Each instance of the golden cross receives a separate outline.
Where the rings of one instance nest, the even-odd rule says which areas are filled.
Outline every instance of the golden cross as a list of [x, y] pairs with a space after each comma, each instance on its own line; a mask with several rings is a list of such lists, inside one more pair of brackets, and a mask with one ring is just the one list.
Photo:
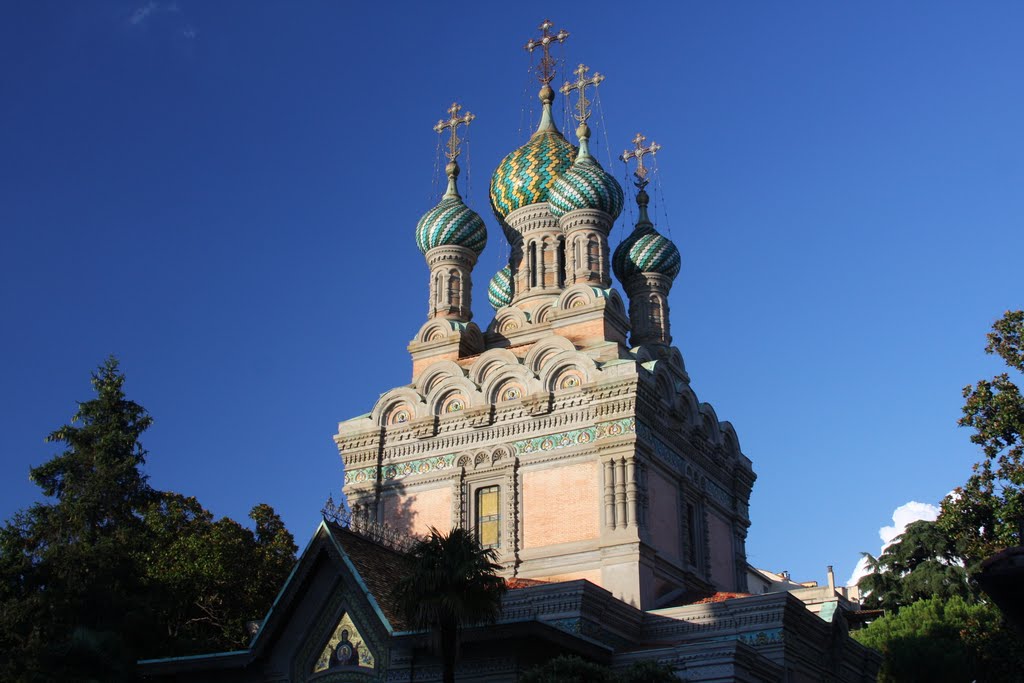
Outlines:
[[549, 84], [554, 77], [555, 60], [551, 57], [549, 52], [552, 42], [563, 43], [569, 36], [569, 32], [560, 29], [557, 34], [551, 36], [550, 31], [555, 24], [546, 18], [538, 28], [543, 33], [540, 39], [532, 39], [525, 45], [525, 49], [532, 54], [533, 50], [539, 47], [543, 50], [543, 55], [538, 66], [539, 80], [545, 85]]
[[652, 140], [652, 143], [646, 147], [642, 145], [647, 138], [638, 132], [632, 141], [635, 147], [633, 150], [625, 150], [619, 158], [625, 163], [634, 158], [637, 160], [637, 169], [633, 172], [636, 179], [634, 183], [641, 191], [648, 183], [647, 178], [649, 171], [644, 165], [643, 161], [643, 157], [648, 154], [654, 155], [662, 147]]
[[586, 97], [585, 93], [585, 89], [589, 86], [597, 87], [606, 77], [599, 73], [595, 73], [592, 77], [586, 78], [586, 74], [590, 68], [581, 63], [574, 72], [578, 77], [575, 83], [571, 83], [566, 81], [560, 89], [561, 92], [568, 97], [571, 90], [579, 90], [579, 96], [577, 107], [578, 113], [574, 116], [581, 124], [585, 124], [591, 115], [589, 108], [590, 102]]
[[460, 155], [461, 151], [459, 148], [461, 141], [457, 134], [457, 127], [460, 125], [468, 125], [475, 118], [474, 114], [468, 112], [460, 117], [459, 113], [462, 108], [458, 103], [453, 103], [447, 111], [450, 117], [448, 121], [440, 120], [433, 128], [438, 134], [442, 134], [446, 129], [450, 130], [450, 137], [447, 145], [449, 150], [445, 153], [450, 163], [452, 162]]

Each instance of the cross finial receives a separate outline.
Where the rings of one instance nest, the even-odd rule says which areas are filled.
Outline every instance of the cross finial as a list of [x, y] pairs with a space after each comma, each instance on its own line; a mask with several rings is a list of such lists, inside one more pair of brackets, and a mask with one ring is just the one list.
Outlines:
[[623, 162], [627, 162], [635, 158], [637, 161], [637, 167], [634, 173], [635, 180], [634, 183], [637, 188], [642, 191], [648, 183], [647, 177], [650, 171], [644, 166], [643, 157], [648, 154], [654, 155], [662, 147], [654, 142], [644, 148], [643, 144], [647, 138], [638, 132], [632, 141], [634, 145], [634, 149], [624, 151], [620, 157]]
[[577, 113], [575, 117], [580, 123], [578, 133], [581, 138], [589, 138], [589, 129], [587, 122], [591, 114], [589, 107], [590, 102], [586, 97], [585, 91], [588, 86], [597, 87], [606, 77], [597, 72], [590, 78], [585, 77], [590, 68], [580, 63], [573, 73], [577, 75], [577, 80], [573, 83], [566, 81], [559, 91], [568, 97], [572, 90], [577, 90], [579, 94], [577, 105]]
[[461, 151], [459, 146], [461, 141], [457, 134], [457, 128], [460, 124], [468, 126], [471, 121], [475, 119], [475, 115], [469, 112], [459, 117], [459, 113], [463, 107], [454, 101], [447, 111], [449, 118], [447, 121], [443, 120], [439, 120], [433, 129], [439, 134], [443, 134], [446, 129], [450, 131], [450, 136], [447, 145], [448, 149], [446, 155], [450, 163], [454, 163], [456, 158], [460, 155]]
[[550, 55], [550, 47], [553, 42], [563, 43], [569, 36], [569, 32], [560, 29], [554, 36], [549, 32], [555, 24], [546, 18], [538, 28], [541, 32], [541, 39], [530, 39], [525, 46], [526, 50], [531, 53], [538, 47], [542, 49], [543, 55], [538, 66], [538, 78], [542, 84], [548, 85], [554, 77], [555, 60]]

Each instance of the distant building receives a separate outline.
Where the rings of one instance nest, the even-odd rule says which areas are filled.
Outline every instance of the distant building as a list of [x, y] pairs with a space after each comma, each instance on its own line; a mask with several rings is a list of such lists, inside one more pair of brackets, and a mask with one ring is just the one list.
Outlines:
[[[427, 320], [408, 346], [412, 357], [411, 383], [383, 392], [368, 414], [341, 422], [335, 439], [345, 466], [344, 491], [351, 512], [324, 520], [250, 646], [241, 652], [141, 663], [148, 679], [173, 681], [439, 680], [440, 670], [426, 634], [410, 631], [391, 591], [407, 568], [395, 539], [456, 526], [473, 527], [481, 544], [496, 549], [510, 586], [498, 626], [466, 629], [458, 680], [514, 681], [522, 670], [565, 651], [616, 667], [644, 657], [667, 662], [690, 681], [874, 681], [879, 659], [848, 637], [841, 607], [773, 590], [751, 595], [745, 548], [754, 472], [733, 428], [693, 391], [680, 351], [672, 345], [668, 295], [681, 266], [678, 249], [650, 222], [643, 157], [658, 150], [638, 135], [628, 156], [637, 159], [636, 227], [612, 252], [607, 237], [625, 202], [621, 186], [589, 153], [586, 105], [579, 106], [579, 149], [554, 126], [550, 62], [542, 73], [542, 117], [535, 133], [501, 162], [490, 182], [490, 203], [510, 249], [509, 263], [491, 279], [487, 294], [496, 314], [484, 330], [471, 321], [472, 272], [489, 237], [484, 222], [459, 195], [456, 127], [472, 119], [455, 106], [438, 130], [450, 135], [447, 192], [416, 226], [416, 239], [430, 269]], [[629, 297], [629, 308], [611, 282], [613, 269]], [[545, 22], [541, 48], [559, 39]], [[581, 66], [577, 87], [594, 83]]]

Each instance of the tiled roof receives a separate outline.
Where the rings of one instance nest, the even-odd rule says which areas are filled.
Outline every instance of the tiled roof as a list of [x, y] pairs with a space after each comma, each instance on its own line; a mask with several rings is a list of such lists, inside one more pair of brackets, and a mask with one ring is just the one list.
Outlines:
[[550, 582], [534, 579], [513, 578], [505, 580], [506, 587], [510, 590], [525, 588], [545, 584]]
[[752, 594], [737, 592], [723, 592], [689, 591], [661, 607], [677, 607], [689, 605], [717, 603], [736, 598], [750, 597]]
[[367, 539], [345, 528], [332, 523], [328, 523], [331, 533], [341, 546], [382, 611], [395, 631], [407, 630], [407, 626], [402, 607], [397, 598], [395, 589], [399, 580], [409, 573], [409, 560], [405, 555], [390, 548]]

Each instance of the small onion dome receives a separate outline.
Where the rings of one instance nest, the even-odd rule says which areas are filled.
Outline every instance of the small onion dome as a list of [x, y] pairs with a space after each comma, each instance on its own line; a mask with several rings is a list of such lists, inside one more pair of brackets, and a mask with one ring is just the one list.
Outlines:
[[581, 137], [579, 155], [571, 167], [555, 179], [548, 193], [548, 202], [552, 213], [557, 219], [574, 210], [587, 208], [600, 210], [609, 215], [613, 221], [617, 219], [623, 207], [624, 198], [622, 188], [615, 178], [606, 172], [589, 153], [586, 137]]
[[673, 279], [678, 275], [681, 266], [679, 250], [671, 241], [657, 232], [647, 216], [647, 207], [648, 195], [642, 189], [637, 197], [640, 208], [640, 218], [633, 232], [619, 244], [613, 255], [612, 267], [619, 281], [624, 283], [631, 277], [639, 273], [658, 273]]
[[548, 85], [541, 90], [541, 100], [543, 104], [541, 123], [537, 130], [526, 144], [506, 156], [501, 162], [492, 176], [490, 187], [490, 196], [492, 208], [496, 216], [503, 220], [510, 212], [525, 206], [546, 201], [549, 190], [557, 177], [571, 166], [578, 150], [562, 136], [552, 120], [551, 107], [553, 92]]
[[513, 297], [513, 282], [510, 266], [506, 266], [498, 271], [491, 280], [488, 287], [488, 299], [490, 304], [496, 311], [501, 308], [510, 304]]
[[451, 162], [448, 167], [449, 175], [448, 188], [440, 203], [421, 218], [416, 228], [416, 242], [421, 252], [425, 254], [432, 248], [451, 245], [460, 246], [470, 249], [478, 255], [483, 251], [487, 241], [486, 225], [478, 214], [465, 205], [456, 188], [456, 178], [458, 174], [458, 166]]

